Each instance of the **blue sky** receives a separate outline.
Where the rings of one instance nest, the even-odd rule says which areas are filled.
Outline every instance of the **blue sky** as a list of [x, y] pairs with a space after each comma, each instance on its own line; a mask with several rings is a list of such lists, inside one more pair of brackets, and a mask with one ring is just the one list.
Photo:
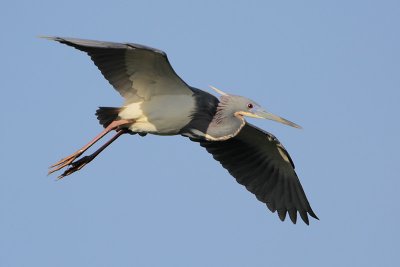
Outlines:
[[[398, 1], [235, 1], [64, 1], [8, 1], [0, 4], [1, 135], [0, 224], [0, 266], [330, 266], [396, 266], [400, 264], [398, 255], [400, 186], [398, 170], [400, 142], [399, 110], [400, 88], [400, 5]], [[54, 176], [46, 177], [48, 166], [87, 142], [102, 129], [93, 114], [98, 106], [119, 106], [122, 101], [85, 54], [57, 43], [35, 38], [40, 35], [54, 35], [146, 44], [166, 51], [175, 70], [190, 85], [207, 90], [210, 84], [232, 93], [252, 98], [271, 111], [303, 126], [303, 131], [266, 121], [250, 120], [254, 124], [275, 134], [290, 152], [311, 205], [321, 220], [311, 220], [310, 226], [281, 221], [233, 179], [204, 149], [182, 137], [123, 136], [85, 169], [57, 183]]]

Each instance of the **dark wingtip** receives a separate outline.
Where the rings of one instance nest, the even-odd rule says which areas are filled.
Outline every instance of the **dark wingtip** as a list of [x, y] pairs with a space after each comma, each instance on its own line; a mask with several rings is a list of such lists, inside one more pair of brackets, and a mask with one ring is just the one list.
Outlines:
[[288, 211], [289, 215], [290, 218], [294, 225], [295, 223], [296, 225], [297, 219], [297, 211], [296, 209], [292, 209]]
[[270, 202], [266, 202], [266, 205], [271, 212], [273, 213], [277, 210], [276, 209], [274, 204]]
[[39, 38], [55, 41], [62, 41], [63, 39], [59, 37], [53, 36], [38, 36], [38, 38]]
[[299, 213], [301, 217], [305, 224], [306, 223], [308, 226], [309, 224], [309, 219], [306, 211], [299, 211]]
[[317, 216], [313, 211], [311, 208], [310, 208], [308, 212], [309, 214], [309, 215], [318, 220], [320, 220]]
[[281, 221], [284, 221], [286, 217], [287, 211], [285, 210], [278, 210], [278, 215]]
[[[269, 210], [274, 213], [277, 211], [279, 217], [281, 221], [284, 221], [286, 217], [287, 213], [289, 213], [289, 216], [294, 225], [295, 224], [297, 223], [297, 211], [296, 209], [288, 210], [276, 210], [276, 208], [274, 204], [270, 202], [265, 203]], [[318, 220], [320, 220], [311, 208], [307, 211], [298, 211], [302, 220], [303, 220], [306, 225], [310, 224], [308, 216], [308, 214], [312, 217]]]

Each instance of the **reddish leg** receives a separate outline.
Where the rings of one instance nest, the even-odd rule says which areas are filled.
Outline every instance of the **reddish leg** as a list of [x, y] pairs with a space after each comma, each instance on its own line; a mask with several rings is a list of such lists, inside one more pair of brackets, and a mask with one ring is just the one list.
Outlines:
[[125, 129], [121, 129], [108, 141], [106, 143], [93, 153], [78, 160], [69, 164], [70, 166], [62, 175], [58, 176], [58, 179], [62, 179], [62, 178], [71, 174], [81, 169], [90, 162], [107, 147], [119, 137], [124, 134], [129, 132], [129, 130]]
[[117, 130], [123, 126], [126, 125], [132, 124], [134, 122], [127, 120], [116, 120], [118, 121], [114, 121], [108, 126], [97, 136], [90, 142], [80, 149], [74, 153], [62, 159], [49, 167], [50, 169], [48, 173], [49, 174], [50, 174], [63, 168], [66, 166], [71, 164], [74, 160], [80, 156], [88, 149], [108, 133], [113, 130]]

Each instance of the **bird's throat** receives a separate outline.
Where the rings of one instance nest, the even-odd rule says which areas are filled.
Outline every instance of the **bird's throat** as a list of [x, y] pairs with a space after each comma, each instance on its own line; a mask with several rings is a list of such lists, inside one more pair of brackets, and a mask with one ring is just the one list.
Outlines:
[[245, 124], [245, 119], [241, 116], [229, 116], [222, 118], [218, 118], [218, 120], [214, 120], [210, 123], [205, 136], [207, 140], [216, 141], [222, 141], [227, 140], [234, 137], [238, 134]]

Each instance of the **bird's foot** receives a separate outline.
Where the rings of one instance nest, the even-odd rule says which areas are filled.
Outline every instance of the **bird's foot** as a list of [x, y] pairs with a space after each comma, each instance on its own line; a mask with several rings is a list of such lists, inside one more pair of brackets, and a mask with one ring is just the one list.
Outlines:
[[48, 173], [48, 175], [52, 174], [52, 173], [61, 169], [67, 166], [72, 164], [76, 158], [77, 159], [80, 155], [81, 156], [84, 151], [85, 150], [78, 150], [78, 151], [62, 159], [49, 167], [50, 169]]
[[93, 155], [89, 155], [89, 156], [82, 157], [82, 158], [74, 162], [68, 163], [69, 167], [68, 169], [64, 171], [64, 173], [57, 177], [58, 179], [58, 180], [63, 178], [83, 168], [83, 167], [94, 159], [94, 157]]

